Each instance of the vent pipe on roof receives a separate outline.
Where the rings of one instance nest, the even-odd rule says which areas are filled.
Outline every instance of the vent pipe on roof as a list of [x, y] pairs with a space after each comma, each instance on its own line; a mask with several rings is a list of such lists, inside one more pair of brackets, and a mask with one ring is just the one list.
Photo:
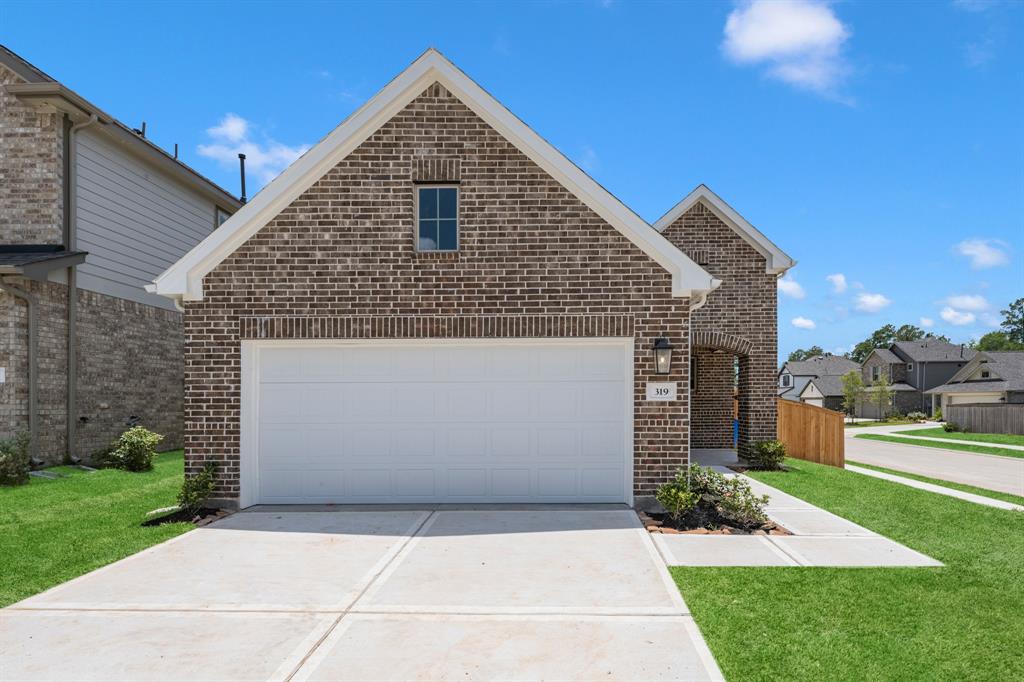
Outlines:
[[239, 153], [238, 156], [240, 163], [241, 194], [240, 200], [243, 205], [247, 202], [245, 181], [245, 163], [246, 155], [243, 153]]

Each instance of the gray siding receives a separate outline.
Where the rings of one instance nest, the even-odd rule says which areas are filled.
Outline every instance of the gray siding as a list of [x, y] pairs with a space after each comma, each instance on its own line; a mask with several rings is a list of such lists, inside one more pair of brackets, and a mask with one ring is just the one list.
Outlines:
[[213, 202], [174, 179], [142, 162], [100, 131], [87, 128], [77, 134], [77, 247], [89, 252], [86, 262], [78, 268], [80, 288], [173, 310], [173, 303], [166, 298], [145, 292], [143, 287], [213, 231], [215, 206]]

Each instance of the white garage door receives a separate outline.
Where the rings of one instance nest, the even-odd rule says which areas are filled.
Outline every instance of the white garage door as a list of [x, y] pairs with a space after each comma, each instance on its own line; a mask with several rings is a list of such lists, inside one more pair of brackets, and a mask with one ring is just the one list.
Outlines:
[[401, 343], [265, 346], [255, 349], [256, 413], [255, 476], [242, 478], [256, 489], [242, 496], [254, 503], [546, 502], [621, 502], [630, 500], [631, 386], [632, 360], [625, 340], [578, 343]]

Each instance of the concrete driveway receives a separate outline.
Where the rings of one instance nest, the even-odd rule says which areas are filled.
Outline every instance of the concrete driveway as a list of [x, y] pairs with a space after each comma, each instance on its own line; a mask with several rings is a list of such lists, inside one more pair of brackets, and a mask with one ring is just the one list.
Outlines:
[[632, 511], [620, 508], [483, 510], [257, 511], [240, 513], [140, 553], [0, 611], [0, 671], [6, 680], [268, 680], [474, 680], [478, 679], [697, 680], [722, 678], [714, 661], [648, 536]]
[[[854, 438], [857, 434], [870, 433], [899, 435], [897, 431], [908, 431], [916, 427], [904, 425], [846, 429], [845, 450], [846, 460], [851, 463], [864, 463], [891, 469], [1017, 495], [1024, 495], [1024, 458], [1014, 458], [980, 454], [932, 447]], [[919, 428], [931, 428], [936, 424], [929, 424]]]

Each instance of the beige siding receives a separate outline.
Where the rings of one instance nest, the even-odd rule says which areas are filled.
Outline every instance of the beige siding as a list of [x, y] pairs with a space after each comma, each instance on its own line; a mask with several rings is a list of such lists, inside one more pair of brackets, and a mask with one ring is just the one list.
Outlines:
[[79, 284], [81, 288], [164, 308], [172, 308], [173, 304], [165, 298], [145, 292], [143, 287], [210, 233], [213, 229], [215, 204], [180, 182], [153, 168], [131, 154], [98, 129], [86, 128], [77, 134], [77, 247], [89, 252], [86, 263], [79, 267]]

